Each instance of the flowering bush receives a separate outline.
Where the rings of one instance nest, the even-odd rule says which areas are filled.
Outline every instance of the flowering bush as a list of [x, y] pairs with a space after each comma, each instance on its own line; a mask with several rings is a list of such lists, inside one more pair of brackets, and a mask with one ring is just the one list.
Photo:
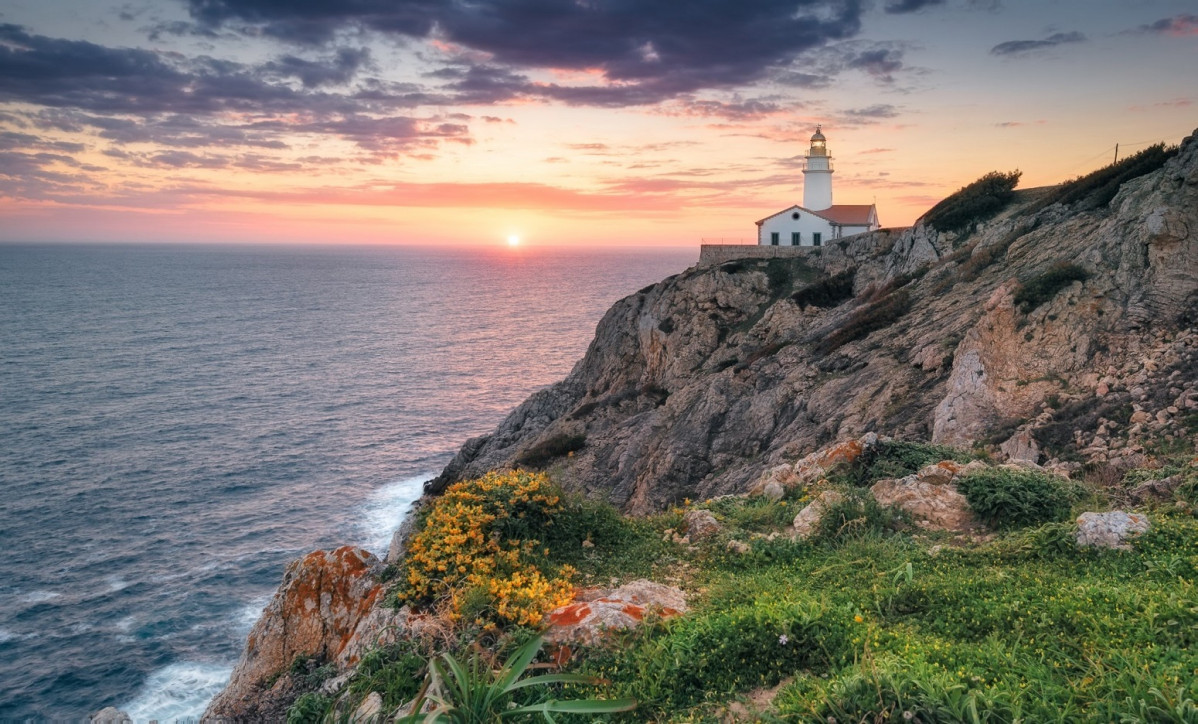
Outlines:
[[481, 478], [453, 484], [433, 503], [422, 528], [411, 540], [405, 560], [401, 601], [422, 605], [447, 602], [450, 618], [456, 622], [473, 617], [476, 623], [504, 623], [537, 626], [546, 612], [571, 601], [573, 568], [551, 566], [547, 560], [548, 550], [533, 534], [552, 526], [554, 515], [561, 510], [561, 496], [544, 474], [519, 471], [489, 473]]

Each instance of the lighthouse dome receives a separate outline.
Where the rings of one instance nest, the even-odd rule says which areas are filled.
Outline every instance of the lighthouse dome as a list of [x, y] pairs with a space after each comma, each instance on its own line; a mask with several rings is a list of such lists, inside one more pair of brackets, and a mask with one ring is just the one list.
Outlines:
[[817, 130], [814, 135], [810, 139], [813, 143], [817, 141], [822, 142], [826, 142], [826, 138], [824, 136], [821, 131], [822, 126], [817, 126]]

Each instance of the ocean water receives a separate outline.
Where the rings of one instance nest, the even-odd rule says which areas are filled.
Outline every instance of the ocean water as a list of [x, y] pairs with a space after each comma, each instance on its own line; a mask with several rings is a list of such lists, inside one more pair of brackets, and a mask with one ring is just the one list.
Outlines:
[[0, 246], [0, 602], [0, 719], [80, 719], [106, 705], [123, 707], [139, 721], [196, 717], [227, 679], [248, 631], [278, 582], [287, 562], [310, 550], [353, 542], [381, 554], [423, 481], [436, 474], [465, 438], [487, 432], [531, 392], [563, 377], [584, 352], [599, 319], [613, 301], [693, 263], [695, 249], [616, 251], [120, 246]]

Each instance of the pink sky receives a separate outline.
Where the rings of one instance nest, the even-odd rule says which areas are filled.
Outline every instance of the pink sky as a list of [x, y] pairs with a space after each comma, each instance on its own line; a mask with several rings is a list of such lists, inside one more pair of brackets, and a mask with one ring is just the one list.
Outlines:
[[884, 226], [907, 226], [938, 199], [989, 170], [1023, 170], [1023, 187], [1056, 183], [1110, 162], [1117, 142], [1126, 154], [1155, 142], [1176, 143], [1198, 126], [1193, 68], [1198, 67], [1198, 20], [1189, 1], [882, 0], [865, 8], [849, 0], [673, 3], [660, 0], [540, 3], [486, 1], [470, 4], [382, 0], [288, 5], [264, 0], [158, 0], [129, 3], [8, 1], [0, 16], [0, 241], [278, 242], [500, 244], [517, 234], [525, 244], [695, 245], [702, 238], [752, 238], [755, 220], [802, 199], [800, 158], [817, 123], [822, 124], [836, 165], [835, 202], [876, 203]]

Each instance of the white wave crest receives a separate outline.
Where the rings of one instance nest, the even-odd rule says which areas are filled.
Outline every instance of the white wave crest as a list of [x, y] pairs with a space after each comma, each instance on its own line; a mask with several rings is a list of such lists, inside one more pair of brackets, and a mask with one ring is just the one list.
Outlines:
[[136, 722], [155, 720], [162, 722], [173, 722], [183, 720], [198, 720], [210, 701], [226, 684], [232, 672], [232, 666], [188, 661], [182, 661], [171, 664], [152, 673], [133, 700], [118, 708], [124, 711]]
[[388, 483], [372, 493], [365, 504], [358, 526], [360, 545], [381, 558], [386, 554], [394, 531], [399, 527], [411, 505], [422, 493], [424, 483], [432, 479], [434, 474], [421, 475]]

